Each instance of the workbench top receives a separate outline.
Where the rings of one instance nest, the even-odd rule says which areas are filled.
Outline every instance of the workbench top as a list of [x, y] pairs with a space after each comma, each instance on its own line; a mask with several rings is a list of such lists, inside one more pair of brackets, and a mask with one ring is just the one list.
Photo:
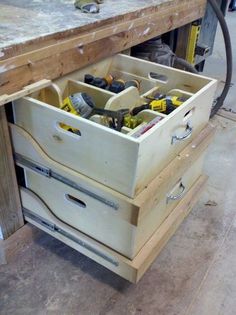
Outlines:
[[22, 90], [27, 86], [44, 79], [55, 79], [97, 61], [125, 50], [149, 39], [184, 25], [203, 16], [207, 0], [105, 0], [100, 6], [100, 14], [89, 14], [83, 13], [74, 7], [74, 0], [0, 0], [0, 105], [10, 100], [17, 98], [18, 94], [8, 97], [12, 93]]
[[89, 14], [83, 13], [74, 7], [74, 0], [22, 0], [18, 1], [12, 0], [1, 0], [0, 7], [0, 48], [6, 47], [53, 34], [70, 30], [73, 34], [73, 29], [92, 24], [97, 24], [100, 26], [102, 22], [131, 12], [138, 12], [142, 9], [160, 5], [166, 2], [172, 2], [175, 0], [140, 0], [136, 1], [130, 0], [105, 0], [103, 4], [100, 5], [100, 12], [97, 14]]

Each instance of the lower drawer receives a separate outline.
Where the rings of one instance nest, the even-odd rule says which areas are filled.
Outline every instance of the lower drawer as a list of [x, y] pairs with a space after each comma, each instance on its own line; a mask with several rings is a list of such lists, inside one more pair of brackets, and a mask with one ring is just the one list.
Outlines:
[[[25, 170], [25, 175], [27, 188], [33, 192], [46, 204], [49, 209], [58, 219], [76, 229], [90, 236], [120, 253], [132, 259], [152, 234], [169, 214], [179, 201], [201, 175], [202, 170], [203, 156], [195, 162], [188, 171], [183, 174], [177, 183], [171, 180], [167, 191], [163, 192], [161, 199], [152, 211], [151, 211], [135, 226], [116, 215], [110, 215], [110, 211], [107, 211], [106, 207], [101, 208], [98, 201], [94, 201], [92, 197], [85, 196], [80, 192], [73, 188], [53, 178], [42, 176], [31, 170]], [[155, 194], [150, 198], [156, 198]]]
[[43, 202], [38, 197], [28, 190], [23, 188], [21, 190], [21, 197], [24, 208], [25, 219], [39, 228], [90, 258], [117, 274], [131, 282], [137, 283], [160, 252], [170, 238], [198, 200], [200, 193], [204, 187], [206, 182], [206, 176], [201, 176], [183, 198], [170, 214], [133, 259], [129, 259], [80, 232], [63, 223], [54, 216]]
[[[15, 156], [17, 157], [17, 163], [25, 169], [26, 187], [36, 194], [47, 206], [50, 212], [61, 221], [101, 242], [127, 257], [133, 258], [158, 227], [201, 174], [203, 155], [213, 135], [213, 128], [209, 126], [177, 157], [155, 179], [143, 192], [134, 199], [128, 198], [104, 186], [89, 179], [78, 173], [63, 166], [47, 157], [28, 133], [16, 126], [10, 125]], [[40, 215], [33, 206], [34, 213]]]

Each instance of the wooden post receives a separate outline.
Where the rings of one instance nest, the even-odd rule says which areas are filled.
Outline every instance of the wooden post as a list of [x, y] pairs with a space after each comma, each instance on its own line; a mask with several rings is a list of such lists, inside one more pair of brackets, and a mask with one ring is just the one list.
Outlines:
[[177, 56], [181, 58], [186, 59], [188, 45], [188, 41], [191, 28], [191, 23], [190, 23], [183, 26], [178, 29], [177, 42], [177, 44], [175, 52]]
[[0, 108], [0, 239], [6, 239], [24, 224], [21, 207], [21, 205], [18, 188], [15, 171], [14, 163], [12, 154], [12, 150], [10, 138], [6, 116], [5, 109], [2, 105]]

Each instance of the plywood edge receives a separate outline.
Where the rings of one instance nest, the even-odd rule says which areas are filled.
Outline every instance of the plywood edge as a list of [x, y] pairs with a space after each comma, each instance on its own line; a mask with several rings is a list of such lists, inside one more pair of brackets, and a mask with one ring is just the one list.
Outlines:
[[37, 82], [26, 86], [22, 88], [23, 89], [19, 91], [11, 94], [4, 94], [0, 96], [0, 106], [13, 101], [17, 99], [28, 95], [41, 89], [49, 86], [52, 84], [51, 80], [43, 79]]
[[177, 206], [162, 224], [137, 255], [132, 262], [132, 267], [138, 270], [136, 282], [138, 282], [143, 275], [166, 244], [178, 228], [182, 222], [189, 213], [198, 200], [200, 195], [204, 188], [208, 178], [206, 175], [202, 175], [197, 181], [187, 194], [186, 196]]

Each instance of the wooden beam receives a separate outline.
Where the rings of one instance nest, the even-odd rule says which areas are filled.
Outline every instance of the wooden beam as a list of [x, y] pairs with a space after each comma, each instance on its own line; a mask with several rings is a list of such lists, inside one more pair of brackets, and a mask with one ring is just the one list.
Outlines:
[[[127, 16], [123, 21], [114, 22], [96, 29], [80, 33], [68, 39], [65, 38], [57, 41], [45, 47], [31, 51], [26, 51], [22, 54], [0, 61], [0, 69], [3, 69], [0, 75], [0, 94], [9, 94], [20, 90], [25, 86], [42, 79], [55, 79], [87, 65], [114, 54], [129, 48], [142, 42], [188, 23], [191, 21], [201, 17], [204, 13], [205, 5], [205, 0], [185, 1], [176, 0], [167, 3], [162, 9], [158, 6], [147, 12], [140, 16], [132, 15], [132, 19], [127, 20]], [[19, 76], [22, 80], [14, 80]]]
[[226, 118], [233, 121], [236, 121], [236, 112], [229, 111], [222, 109], [221, 109], [217, 112], [217, 116], [218, 115], [222, 117]]
[[178, 29], [177, 39], [177, 43], [176, 50], [175, 52], [177, 56], [181, 58], [186, 59], [187, 53], [188, 44], [188, 40], [191, 29], [191, 23], [189, 23], [183, 26]]
[[18, 229], [24, 224], [22, 213], [18, 187], [16, 179], [14, 163], [12, 153], [10, 138], [6, 116], [4, 107], [0, 107], [0, 153], [1, 151], [0, 160], [0, 238], [6, 239], [8, 237]]

